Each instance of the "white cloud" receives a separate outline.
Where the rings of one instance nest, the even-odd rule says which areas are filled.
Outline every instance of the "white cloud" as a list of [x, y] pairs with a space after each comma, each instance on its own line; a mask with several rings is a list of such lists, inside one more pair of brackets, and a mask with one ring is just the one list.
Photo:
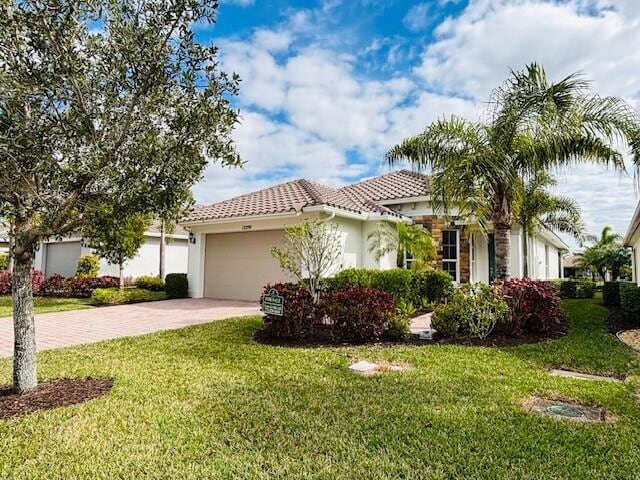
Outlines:
[[230, 4], [235, 5], [242, 7], [247, 7], [255, 4], [255, 0], [223, 0], [222, 3]]
[[632, 97], [640, 94], [640, 57], [635, 46], [640, 44], [640, 19], [638, 15], [632, 17], [628, 12], [640, 13], [639, 2], [629, 2], [626, 7], [618, 5], [618, 11], [603, 7], [604, 2], [573, 1], [561, 3], [538, 0], [472, 0], [461, 16], [445, 20], [436, 30], [437, 41], [426, 48], [421, 65], [415, 70], [427, 82], [445, 92], [457, 92], [485, 100], [492, 89], [508, 75], [508, 68], [518, 69], [533, 61], [541, 63], [552, 77], [557, 78], [578, 71], [584, 71], [594, 82], [595, 89], [602, 94]]
[[289, 47], [292, 41], [291, 34], [286, 31], [275, 31], [264, 29], [259, 29], [254, 34], [255, 43], [262, 48], [270, 52], [279, 52], [286, 51]]
[[412, 31], [416, 32], [424, 29], [431, 23], [430, 12], [430, 8], [429, 3], [423, 2], [413, 5], [408, 11], [403, 20], [405, 27]]

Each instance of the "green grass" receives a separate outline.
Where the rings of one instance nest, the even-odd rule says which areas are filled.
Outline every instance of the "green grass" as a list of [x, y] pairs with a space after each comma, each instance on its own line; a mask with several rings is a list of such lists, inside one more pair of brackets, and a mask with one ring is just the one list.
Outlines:
[[[34, 303], [35, 313], [45, 313], [63, 311], [82, 309], [90, 308], [90, 303], [89, 299], [75, 298], [38, 297], [37, 297], [34, 297]], [[0, 296], [0, 318], [7, 317], [12, 315], [12, 303], [11, 296]]]
[[[573, 324], [570, 336], [548, 343], [501, 349], [452, 346], [345, 347], [312, 349], [276, 347], [254, 343], [251, 336], [261, 322], [256, 317], [230, 320], [168, 332], [39, 354], [39, 373], [43, 377], [111, 376], [116, 380], [113, 390], [105, 397], [89, 403], [0, 422], [0, 478], [148, 479], [271, 478], [359, 478], [588, 479], [638, 478], [640, 470], [640, 404], [633, 391], [640, 381], [640, 358], [604, 330], [601, 322], [607, 311], [595, 301], [577, 300], [564, 302]], [[617, 423], [592, 425], [560, 421], [523, 412], [520, 399], [535, 394], [557, 394], [603, 405], [618, 417]], [[355, 359], [383, 360], [410, 363], [415, 370], [365, 378], [352, 375], [346, 368]], [[573, 367], [590, 373], [625, 373], [633, 376], [625, 383], [589, 382], [549, 376], [543, 370], [550, 366]], [[10, 380], [10, 360], [0, 360], [0, 379]]]

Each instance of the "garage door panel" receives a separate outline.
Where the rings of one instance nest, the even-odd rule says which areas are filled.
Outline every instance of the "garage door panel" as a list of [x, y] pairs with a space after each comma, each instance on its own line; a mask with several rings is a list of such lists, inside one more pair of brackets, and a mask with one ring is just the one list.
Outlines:
[[205, 296], [209, 298], [248, 300], [257, 301], [265, 284], [276, 282], [291, 281], [290, 277], [281, 271], [278, 261], [271, 256], [270, 250], [272, 246], [280, 244], [285, 234], [281, 229], [276, 231], [246, 232], [207, 235], [205, 261]]

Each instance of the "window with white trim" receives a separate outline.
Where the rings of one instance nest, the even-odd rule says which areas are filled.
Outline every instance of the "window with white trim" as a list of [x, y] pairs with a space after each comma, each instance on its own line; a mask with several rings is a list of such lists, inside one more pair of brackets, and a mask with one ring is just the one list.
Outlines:
[[444, 230], [442, 233], [442, 264], [443, 270], [448, 272], [454, 279], [457, 283], [459, 281], [458, 274], [459, 269], [458, 266], [459, 249], [458, 240], [458, 230]]

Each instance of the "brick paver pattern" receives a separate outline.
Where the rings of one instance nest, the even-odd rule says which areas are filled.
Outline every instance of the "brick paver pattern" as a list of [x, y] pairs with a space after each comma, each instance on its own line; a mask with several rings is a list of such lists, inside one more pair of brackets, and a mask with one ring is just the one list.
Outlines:
[[[205, 299], [177, 299], [171, 300], [62, 312], [35, 315], [37, 351], [90, 343], [116, 338], [140, 335], [158, 331], [175, 329], [234, 317], [260, 314], [259, 304], [252, 302]], [[11, 318], [0, 318], [0, 357], [8, 357], [13, 355], [13, 322]]]

